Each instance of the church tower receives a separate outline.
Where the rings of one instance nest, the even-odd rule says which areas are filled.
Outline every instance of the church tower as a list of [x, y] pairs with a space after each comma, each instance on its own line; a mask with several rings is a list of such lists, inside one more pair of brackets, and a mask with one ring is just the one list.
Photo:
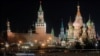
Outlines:
[[68, 23], [68, 37], [67, 38], [69, 42], [73, 42], [74, 39], [73, 34], [73, 29], [74, 31], [73, 25], [71, 20], [71, 16], [70, 19]]
[[11, 22], [7, 20], [7, 38], [8, 42], [15, 42], [14, 38], [15, 34], [14, 36], [13, 32], [11, 32], [10, 23]]
[[61, 27], [59, 37], [60, 39], [64, 39], [65, 38], [64, 27], [63, 22], [61, 22]]
[[51, 35], [54, 36], [55, 36], [53, 27], [51, 30]]
[[40, 2], [40, 6], [38, 12], [38, 17], [37, 21], [35, 25], [36, 33], [39, 34], [45, 34], [46, 32], [46, 24], [44, 20], [44, 13], [42, 9], [41, 0]]
[[89, 19], [87, 23], [88, 30], [87, 28], [88, 38], [91, 39], [96, 38], [96, 35], [94, 23], [91, 21], [90, 17], [89, 15]]
[[10, 23], [7, 19], [7, 36], [10, 37], [11, 37], [12, 33], [10, 27]]
[[82, 32], [82, 38], [85, 39], [86, 39], [87, 35], [87, 31], [86, 33], [87, 29], [85, 22], [83, 25]]
[[73, 38], [73, 25], [71, 20], [71, 16], [70, 19], [68, 23], [68, 38]]
[[74, 38], [79, 38], [81, 33], [81, 27], [83, 26], [83, 22], [82, 17], [80, 11], [80, 7], [78, 3], [77, 8], [77, 12], [74, 23], [73, 22], [74, 30]]
[[53, 27], [51, 30], [52, 40], [52, 44], [56, 42], [54, 31]]

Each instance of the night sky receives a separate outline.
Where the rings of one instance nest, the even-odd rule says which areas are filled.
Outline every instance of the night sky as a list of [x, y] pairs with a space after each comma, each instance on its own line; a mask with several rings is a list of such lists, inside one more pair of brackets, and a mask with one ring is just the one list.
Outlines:
[[[19, 32], [24, 33], [22, 32], [27, 32], [28, 29], [32, 28], [34, 31], [34, 26], [32, 26], [33, 23], [34, 25], [37, 19], [37, 13], [39, 6], [40, 5], [39, 0], [34, 0], [20, 1], [16, 1], [12, 0], [14, 1], [8, 0], [9, 1], [3, 0], [5, 1], [0, 1], [1, 14], [0, 17], [0, 32], [5, 31], [6, 29], [6, 24], [7, 18], [11, 23], [11, 28], [12, 32]], [[72, 22], [74, 21], [76, 13], [76, 9], [78, 8], [76, 8], [78, 1], [78, 0], [62, 0], [58, 1], [50, 0], [42, 0], [42, 4], [44, 12], [44, 17], [45, 21], [47, 24], [47, 33], [50, 33], [51, 32], [51, 28], [55, 28], [54, 29], [56, 37], [59, 33], [60, 32], [60, 28], [61, 20], [63, 20], [65, 29], [68, 28], [68, 24], [67, 24], [69, 20], [69, 19], [71, 15], [72, 21]], [[93, 0], [95, 1], [87, 0], [79, 0], [79, 1], [81, 12], [83, 19], [84, 22], [86, 23], [89, 18], [89, 13], [91, 17], [92, 22], [93, 21], [94, 21], [96, 29], [96, 32], [100, 33], [100, 8], [99, 4], [100, 5], [99, 1]]]

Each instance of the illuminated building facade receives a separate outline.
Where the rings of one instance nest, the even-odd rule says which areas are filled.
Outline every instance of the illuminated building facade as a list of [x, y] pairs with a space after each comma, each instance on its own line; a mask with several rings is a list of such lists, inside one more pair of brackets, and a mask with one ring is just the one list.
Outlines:
[[[81, 44], [84, 44], [84, 40], [88, 39], [88, 40], [96, 40], [96, 32], [95, 32], [95, 26], [94, 23], [91, 20], [89, 15], [89, 20], [87, 21], [87, 23], [83, 23], [83, 19], [82, 19], [82, 16], [80, 11], [80, 6], [79, 5], [77, 5], [77, 13], [76, 13], [76, 16], [75, 19], [73, 23], [71, 22], [71, 20], [69, 21], [69, 23], [68, 23], [68, 29], [67, 28], [68, 36], [67, 35], [68, 43], [75, 43], [75, 42], [80, 42]], [[70, 19], [71, 19], [71, 18]]]
[[[41, 45], [44, 44], [46, 45], [52, 43], [50, 42], [54, 41], [54, 38], [55, 36], [51, 34], [46, 33], [46, 24], [44, 18], [44, 11], [43, 13], [41, 2], [40, 3], [40, 4], [37, 17], [37, 22], [35, 24], [35, 33], [31, 32], [34, 30], [30, 29], [29, 29], [28, 33], [21, 33], [11, 32], [10, 26], [10, 22], [8, 20], [7, 23], [7, 30], [8, 42], [13, 43], [19, 43], [17, 42], [21, 41], [25, 43], [31, 43], [29, 42]], [[53, 39], [53, 40], [52, 41], [52, 39]]]
[[[96, 40], [95, 24], [94, 26], [94, 24], [91, 20], [89, 15], [89, 21], [88, 19], [87, 23], [83, 23], [83, 18], [80, 11], [80, 7], [81, 6], [77, 5], [77, 11], [76, 16], [74, 22], [71, 21], [71, 16], [69, 21], [68, 24], [68, 29], [66, 29], [66, 33], [65, 34], [64, 29], [63, 20], [61, 23], [61, 27], [59, 37], [58, 39], [56, 37], [55, 39], [54, 32], [53, 28], [50, 34], [46, 33], [46, 24], [44, 18], [44, 12], [43, 12], [41, 3], [40, 1], [40, 6], [38, 12], [37, 18], [37, 22], [35, 24], [35, 33], [32, 33], [33, 30], [31, 29], [27, 32], [29, 33], [15, 33], [11, 32], [10, 26], [10, 22], [8, 20], [7, 22], [7, 31], [8, 41], [13, 42], [17, 42], [21, 41], [28, 42], [38, 43], [38, 44], [42, 45], [42, 43], [46, 45], [46, 44], [50, 44], [56, 42], [57, 42], [57, 40], [60, 40], [59, 43], [61, 40], [62, 46], [65, 46], [67, 42], [68, 43], [71, 44], [76, 42], [77, 41], [81, 43], [82, 44], [84, 44], [84, 40], [87, 38], [90, 40]], [[64, 39], [68, 38], [67, 39], [67, 40]]]

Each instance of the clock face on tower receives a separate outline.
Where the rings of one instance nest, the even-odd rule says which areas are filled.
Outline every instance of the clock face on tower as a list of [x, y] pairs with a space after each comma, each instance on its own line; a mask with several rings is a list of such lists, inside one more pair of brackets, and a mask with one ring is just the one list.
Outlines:
[[39, 19], [43, 19], [43, 12], [38, 12], [38, 15]]

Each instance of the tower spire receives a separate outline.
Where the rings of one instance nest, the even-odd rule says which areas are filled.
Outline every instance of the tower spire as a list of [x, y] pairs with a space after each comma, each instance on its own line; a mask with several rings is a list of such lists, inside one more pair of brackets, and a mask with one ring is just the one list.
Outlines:
[[77, 9], [77, 11], [74, 23], [73, 22], [73, 26], [77, 27], [81, 28], [79, 27], [82, 27], [83, 23], [83, 21], [80, 11], [80, 7], [78, 2]]
[[61, 28], [65, 27], [64, 26], [63, 23], [63, 19], [61, 23]]
[[62, 40], [63, 39], [65, 38], [65, 34], [64, 30], [63, 19], [61, 22], [61, 27], [59, 36]]
[[79, 1], [78, 0], [77, 9], [77, 15], [75, 16], [81, 16], [80, 9]]
[[52, 27], [51, 32], [51, 33], [54, 37], [54, 29]]
[[35, 23], [36, 29], [36, 33], [43, 34], [47, 33], [46, 32], [46, 24], [44, 20], [44, 11], [43, 13], [42, 7], [41, 0], [40, 2], [40, 6], [38, 12], [38, 16], [36, 24]]
[[41, 6], [42, 2], [41, 0], [40, 0], [40, 4], [39, 11], [43, 11], [42, 8], [42, 4]]
[[71, 15], [69, 20], [68, 25], [72, 25], [72, 24]]
[[89, 13], [89, 18], [87, 22], [87, 26], [90, 26], [91, 24], [91, 18]]
[[10, 27], [10, 23], [7, 17], [7, 32], [11, 32]]
[[44, 22], [44, 13], [42, 9], [42, 3], [41, 5], [42, 1], [40, 1], [40, 4], [38, 12], [38, 22]]
[[91, 17], [89, 13], [89, 21], [91, 21]]
[[62, 18], [61, 27], [61, 32], [64, 32], [64, 29], [63, 20]]

